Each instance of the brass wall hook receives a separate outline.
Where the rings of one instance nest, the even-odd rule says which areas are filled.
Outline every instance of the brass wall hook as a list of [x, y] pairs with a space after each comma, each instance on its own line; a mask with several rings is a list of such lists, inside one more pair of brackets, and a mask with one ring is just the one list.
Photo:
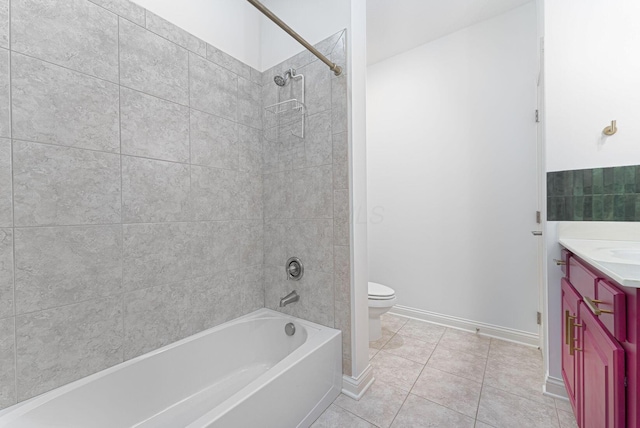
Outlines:
[[603, 129], [603, 133], [608, 136], [614, 135], [617, 131], [616, 122], [616, 120], [612, 120], [611, 125], [606, 127]]

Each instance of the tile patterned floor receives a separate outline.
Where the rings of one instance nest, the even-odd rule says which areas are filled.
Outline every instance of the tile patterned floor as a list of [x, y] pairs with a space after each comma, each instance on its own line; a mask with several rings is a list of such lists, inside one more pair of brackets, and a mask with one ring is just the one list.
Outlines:
[[417, 427], [470, 428], [573, 428], [577, 427], [568, 402], [544, 396], [540, 391], [543, 380], [542, 357], [537, 349], [476, 335], [423, 322], [386, 314], [382, 316], [383, 334], [380, 340], [370, 343], [369, 357], [376, 381], [359, 402], [341, 394], [311, 427], [314, 428], [369, 428], [373, 427], [386, 428]]

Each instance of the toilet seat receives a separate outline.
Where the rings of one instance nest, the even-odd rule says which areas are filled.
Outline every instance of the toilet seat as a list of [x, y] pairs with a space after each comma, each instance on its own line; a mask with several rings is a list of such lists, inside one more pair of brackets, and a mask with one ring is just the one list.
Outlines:
[[391, 300], [395, 298], [395, 293], [393, 289], [384, 285], [378, 283], [372, 282], [368, 282], [368, 298], [371, 300]]

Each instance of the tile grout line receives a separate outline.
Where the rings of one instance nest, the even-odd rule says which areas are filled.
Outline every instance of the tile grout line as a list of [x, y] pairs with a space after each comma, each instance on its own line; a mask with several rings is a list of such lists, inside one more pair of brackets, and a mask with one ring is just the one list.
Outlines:
[[117, 14], [117, 42], [118, 50], [117, 54], [118, 62], [118, 91], [119, 95], [118, 110], [119, 132], [120, 151], [119, 155], [120, 173], [120, 213], [121, 219], [119, 228], [120, 232], [121, 245], [120, 252], [121, 256], [120, 265], [120, 281], [121, 289], [122, 331], [121, 354], [121, 361], [125, 362], [125, 333], [126, 329], [125, 325], [124, 276], [124, 229], [123, 214], [124, 210], [123, 197], [124, 190], [123, 185], [123, 170], [122, 166], [123, 162], [122, 147], [122, 96], [121, 73], [120, 25], [121, 19]]
[[13, 86], [12, 37], [11, 38], [12, 28], [12, 0], [7, 0], [8, 12], [8, 63], [9, 71], [9, 106], [10, 120], [9, 129], [11, 153], [11, 182], [12, 222], [11, 228], [12, 234], [13, 279], [13, 296], [14, 350], [14, 403], [18, 403], [18, 349], [17, 338], [18, 340], [17, 327], [16, 276], [16, 247], [15, 243], [16, 239], [15, 226], [15, 174], [14, 155], [13, 132]]

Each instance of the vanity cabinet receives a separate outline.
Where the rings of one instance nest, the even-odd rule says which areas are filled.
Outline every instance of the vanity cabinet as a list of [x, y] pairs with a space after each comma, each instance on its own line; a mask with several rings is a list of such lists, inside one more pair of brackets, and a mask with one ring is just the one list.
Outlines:
[[640, 428], [638, 394], [638, 367], [640, 362], [638, 356], [638, 289], [621, 286], [578, 257], [563, 250], [564, 276], [561, 283], [562, 297], [562, 375], [579, 428]]

